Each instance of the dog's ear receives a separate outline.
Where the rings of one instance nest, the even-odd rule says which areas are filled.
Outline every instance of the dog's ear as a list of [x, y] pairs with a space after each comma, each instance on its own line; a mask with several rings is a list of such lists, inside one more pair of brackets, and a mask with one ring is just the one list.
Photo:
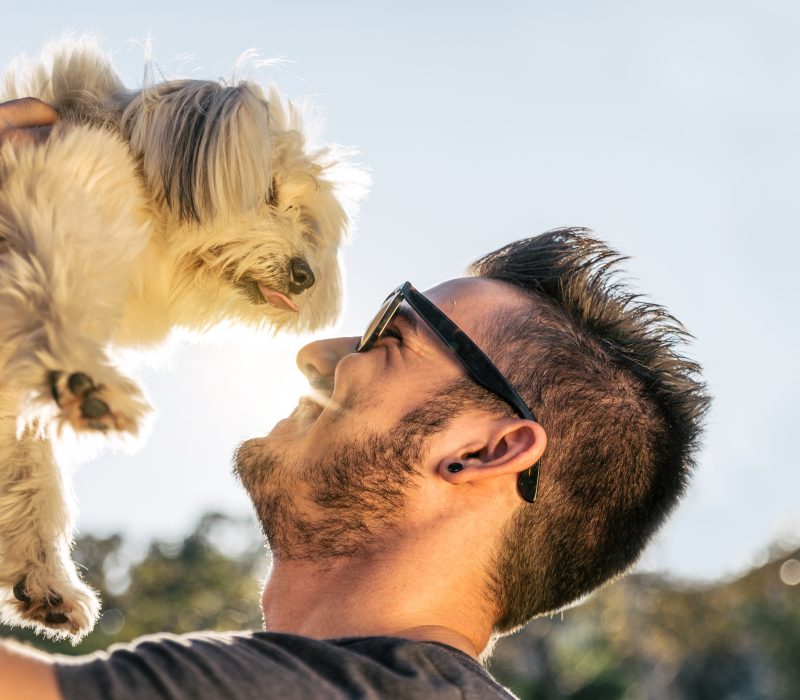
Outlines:
[[144, 90], [128, 105], [122, 116], [123, 131], [135, 155], [140, 158], [144, 176], [156, 199], [182, 220], [202, 223], [218, 217], [225, 217], [254, 208], [268, 196], [271, 184], [269, 115], [267, 102], [258, 88], [248, 84], [230, 87], [207, 81], [171, 81]]

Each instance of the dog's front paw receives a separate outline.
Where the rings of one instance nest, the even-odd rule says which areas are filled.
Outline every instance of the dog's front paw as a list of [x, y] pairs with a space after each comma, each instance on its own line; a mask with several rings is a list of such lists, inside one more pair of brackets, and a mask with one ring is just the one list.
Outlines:
[[77, 431], [115, 431], [136, 433], [138, 428], [138, 420], [148, 407], [135, 384], [123, 377], [114, 382], [96, 382], [88, 374], [81, 372], [71, 373], [52, 371], [49, 376], [52, 397], [61, 409], [64, 416]]
[[81, 583], [62, 582], [56, 591], [50, 588], [37, 590], [29, 584], [27, 578], [22, 578], [13, 588], [14, 602], [14, 619], [23, 625], [32, 627], [51, 637], [71, 636], [76, 642], [93, 628], [99, 612], [99, 603], [93, 591]]

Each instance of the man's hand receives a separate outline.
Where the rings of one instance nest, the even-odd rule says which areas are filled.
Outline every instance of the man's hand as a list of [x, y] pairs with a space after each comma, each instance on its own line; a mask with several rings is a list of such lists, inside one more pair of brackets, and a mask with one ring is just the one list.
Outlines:
[[37, 98], [24, 98], [0, 103], [0, 145], [8, 141], [24, 143], [40, 142], [46, 139], [50, 132], [53, 125], [60, 119], [57, 111]]
[[53, 666], [46, 655], [28, 649], [20, 645], [0, 640], [0, 700], [61, 700], [62, 696], [59, 690]]

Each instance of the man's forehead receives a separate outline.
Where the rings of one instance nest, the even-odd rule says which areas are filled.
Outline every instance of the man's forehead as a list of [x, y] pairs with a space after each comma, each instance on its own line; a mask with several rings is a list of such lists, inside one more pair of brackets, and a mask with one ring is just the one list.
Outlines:
[[425, 296], [433, 302], [445, 313], [459, 323], [459, 319], [472, 318], [480, 319], [500, 310], [517, 306], [526, 302], [524, 293], [508, 283], [492, 279], [477, 277], [465, 277], [446, 281], [424, 292]]

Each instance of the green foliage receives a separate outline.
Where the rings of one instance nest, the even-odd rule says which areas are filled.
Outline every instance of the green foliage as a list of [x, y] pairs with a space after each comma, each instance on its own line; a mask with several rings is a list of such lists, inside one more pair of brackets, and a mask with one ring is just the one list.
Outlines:
[[[575, 700], [761, 700], [786, 700], [797, 697], [800, 680], [797, 652], [800, 642], [800, 563], [794, 564], [795, 578], [784, 576], [781, 568], [788, 559], [800, 559], [800, 551], [774, 555], [773, 561], [733, 581], [704, 586], [691, 585], [652, 575], [632, 575], [606, 587], [584, 604], [553, 617], [536, 619], [520, 632], [497, 642], [489, 669], [522, 700], [568, 698]], [[269, 561], [254, 523], [212, 514], [205, 516], [192, 533], [179, 542], [154, 541], [142, 556], [132, 560], [120, 535], [104, 538], [84, 536], [73, 554], [84, 567], [87, 580], [102, 593], [103, 615], [95, 630], [76, 648], [66, 642], [54, 643], [25, 631], [0, 628], [0, 635], [10, 635], [52, 652], [83, 654], [150, 633], [262, 628], [258, 592]]]

